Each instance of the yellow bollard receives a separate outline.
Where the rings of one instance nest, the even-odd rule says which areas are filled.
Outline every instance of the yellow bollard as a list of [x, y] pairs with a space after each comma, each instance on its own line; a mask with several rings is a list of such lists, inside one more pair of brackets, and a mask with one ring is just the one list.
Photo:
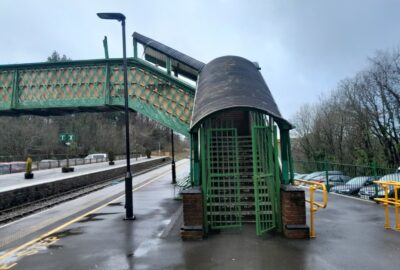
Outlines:
[[[315, 238], [314, 219], [315, 212], [316, 212], [321, 208], [327, 208], [328, 196], [327, 190], [325, 184], [312, 181], [305, 180], [299, 179], [294, 179], [295, 184], [296, 183], [301, 183], [305, 184], [309, 186], [309, 190], [310, 198], [309, 200], [306, 199], [305, 201], [310, 204], [310, 239]], [[323, 196], [323, 201], [322, 203], [316, 202], [314, 200], [314, 191], [318, 189], [322, 190]]]
[[399, 200], [398, 195], [399, 187], [397, 186], [394, 187], [395, 197], [395, 218], [396, 226], [396, 230], [400, 230], [399, 215]]
[[315, 238], [314, 223], [314, 211], [315, 213], [314, 204], [314, 193], [316, 189], [316, 187], [314, 186], [310, 186], [309, 191], [310, 189], [310, 238]]
[[383, 186], [384, 191], [385, 195], [385, 203], [384, 201], [385, 208], [385, 212], [386, 216], [385, 219], [385, 223], [384, 228], [386, 229], [390, 229], [389, 215], [389, 211], [388, 194], [388, 186], [384, 185], [386, 186]]

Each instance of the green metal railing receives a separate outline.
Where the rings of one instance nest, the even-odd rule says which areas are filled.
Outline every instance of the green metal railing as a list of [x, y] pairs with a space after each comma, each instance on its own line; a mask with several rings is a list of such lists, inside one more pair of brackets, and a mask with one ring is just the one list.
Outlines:
[[[123, 106], [123, 72], [121, 59], [103, 59], [50, 63], [41, 63], [10, 65], [0, 65], [0, 115], [16, 115], [37, 113], [42, 115], [46, 115], [84, 111], [107, 111]], [[128, 81], [129, 107], [187, 136], [190, 122], [194, 98], [195, 88], [140, 59], [128, 59]]]
[[262, 114], [253, 112], [251, 113], [252, 121], [252, 141], [253, 163], [253, 176], [255, 200], [256, 220], [256, 231], [257, 235], [262, 235], [280, 226], [276, 218], [280, 213], [280, 208], [279, 191], [276, 187], [280, 187], [280, 170], [278, 160], [278, 154], [277, 133], [276, 126], [274, 126], [272, 118]]
[[207, 130], [208, 160], [207, 159], [208, 168], [207, 195], [206, 199], [207, 211], [207, 216], [210, 227], [213, 229], [240, 228], [242, 224], [241, 216], [240, 201], [239, 165], [238, 160], [238, 151], [237, 130], [233, 128], [213, 128]]

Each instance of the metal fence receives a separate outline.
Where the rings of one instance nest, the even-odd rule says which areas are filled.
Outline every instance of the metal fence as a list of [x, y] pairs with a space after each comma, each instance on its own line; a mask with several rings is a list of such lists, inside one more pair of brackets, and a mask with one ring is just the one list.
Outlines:
[[[384, 190], [379, 186], [372, 182], [378, 180], [387, 181], [396, 181], [400, 182], [400, 171], [396, 168], [387, 168], [379, 167], [374, 163], [364, 166], [360, 165], [344, 164], [337, 163], [326, 161], [294, 161], [294, 165], [295, 179], [301, 179], [323, 183], [325, 183], [328, 191], [338, 193], [344, 195], [358, 197], [364, 199], [371, 199], [384, 196]], [[389, 194], [390, 196], [394, 196], [394, 191], [392, 190]]]
[[[64, 167], [67, 165], [67, 159], [63, 157], [62, 159], [49, 159], [37, 160], [32, 162], [32, 169], [33, 171]], [[0, 175], [4, 174], [8, 174], [21, 172], [25, 172], [26, 162], [24, 161], [12, 161], [10, 162], [0, 162]], [[73, 166], [89, 164], [96, 163], [104, 162], [108, 161], [108, 158], [69, 158], [69, 166]], [[118, 160], [125, 159], [125, 155], [116, 155], [114, 160]], [[132, 154], [132, 158], [138, 158], [142, 156], [141, 154]], [[36, 160], [38, 157], [33, 156]]]

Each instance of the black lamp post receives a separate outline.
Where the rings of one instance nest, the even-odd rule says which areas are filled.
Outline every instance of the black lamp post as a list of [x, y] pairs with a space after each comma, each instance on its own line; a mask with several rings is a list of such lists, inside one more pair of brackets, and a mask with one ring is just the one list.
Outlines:
[[176, 171], [175, 164], [174, 147], [174, 133], [172, 128], [171, 130], [171, 155], [172, 159], [171, 161], [172, 177], [172, 184], [176, 184]]
[[125, 189], [125, 193], [126, 201], [125, 205], [126, 211], [126, 219], [131, 220], [135, 219], [135, 216], [133, 214], [132, 186], [132, 176], [130, 162], [130, 154], [129, 131], [129, 119], [128, 96], [127, 69], [126, 46], [125, 25], [125, 21], [126, 17], [120, 13], [97, 13], [98, 17], [102, 19], [107, 19], [120, 21], [122, 26], [123, 58], [124, 80], [124, 95], [125, 107], [124, 105], [125, 113], [125, 118], [126, 140], [126, 164]]

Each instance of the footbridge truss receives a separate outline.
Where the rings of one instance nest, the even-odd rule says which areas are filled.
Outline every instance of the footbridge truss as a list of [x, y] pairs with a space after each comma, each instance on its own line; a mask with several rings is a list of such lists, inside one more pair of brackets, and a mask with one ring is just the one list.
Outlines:
[[[67, 62], [0, 65], [0, 115], [21, 115], [25, 114], [42, 115], [59, 115], [78, 112], [103, 111], [120, 110], [124, 105], [123, 71], [122, 59], [102, 59], [98, 60], [69, 61]], [[130, 109], [138, 112], [184, 135], [188, 135], [195, 93], [195, 86], [178, 78], [179, 72], [185, 66], [185, 72], [192, 71], [191, 75], [195, 76], [197, 71], [179, 61], [180, 54], [166, 46], [162, 47], [157, 50], [143, 44], [145, 55], [157, 61], [157, 65], [137, 57], [137, 46], [142, 40], [136, 39], [134, 34], [134, 45], [135, 57], [128, 59], [128, 92]], [[160, 68], [160, 62], [164, 63], [164, 67]], [[153, 45], [161, 44], [154, 41]], [[165, 52], [165, 47], [170, 50]]]

